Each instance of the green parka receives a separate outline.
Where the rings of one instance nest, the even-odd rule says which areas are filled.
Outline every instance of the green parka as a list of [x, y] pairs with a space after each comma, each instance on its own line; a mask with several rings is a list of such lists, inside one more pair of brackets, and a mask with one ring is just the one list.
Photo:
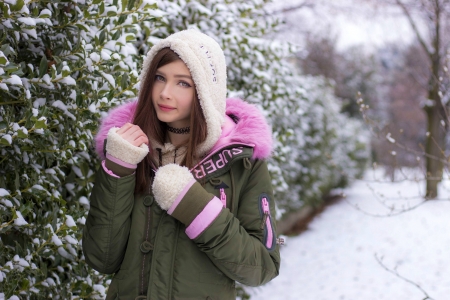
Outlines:
[[[212, 151], [191, 171], [201, 186], [201, 195], [194, 191], [186, 192], [181, 203], [191, 203], [187, 200], [206, 195], [219, 198], [226, 205], [217, 216], [199, 235], [192, 239], [185, 233], [186, 227], [180, 220], [159, 207], [154, 198], [151, 187], [147, 193], [140, 195], [134, 194], [135, 174], [118, 178], [103, 166], [98, 170], [90, 201], [90, 209], [83, 235], [83, 249], [87, 263], [101, 273], [114, 274], [106, 299], [236, 299], [235, 281], [251, 286], [257, 286], [266, 283], [278, 275], [280, 262], [279, 247], [276, 242], [275, 211], [271, 181], [265, 159], [271, 148], [271, 137], [264, 119], [254, 107], [238, 99], [227, 99], [227, 113], [236, 122], [231, 129], [227, 129]], [[133, 113], [136, 103], [131, 103], [114, 110], [103, 124], [97, 139], [98, 145], [104, 139], [106, 131], [113, 126], [122, 126]], [[187, 211], [193, 208], [183, 207]]]

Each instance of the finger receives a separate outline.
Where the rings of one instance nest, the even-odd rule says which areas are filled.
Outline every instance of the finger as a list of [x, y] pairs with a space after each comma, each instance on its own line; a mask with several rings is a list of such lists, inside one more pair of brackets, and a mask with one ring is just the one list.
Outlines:
[[128, 123], [124, 124], [121, 128], [118, 129], [120, 130], [117, 130], [117, 134], [121, 135], [125, 132], [131, 127], [134, 126], [134, 125], [130, 123]]
[[140, 146], [143, 144], [149, 145], [148, 144], [148, 138], [145, 136], [141, 136], [139, 137], [133, 141], [133, 143], [134, 145], [139, 147]]
[[146, 134], [141, 130], [139, 130], [130, 135], [130, 140], [134, 142], [134, 141], [138, 141], [139, 142], [138, 146], [139, 146], [143, 143], [149, 144], [148, 143], [148, 138]]
[[120, 134], [123, 136], [131, 136], [139, 132], [143, 132], [142, 131], [139, 126], [132, 124], [130, 124], [132, 125], [126, 128], [125, 127], [123, 133]]

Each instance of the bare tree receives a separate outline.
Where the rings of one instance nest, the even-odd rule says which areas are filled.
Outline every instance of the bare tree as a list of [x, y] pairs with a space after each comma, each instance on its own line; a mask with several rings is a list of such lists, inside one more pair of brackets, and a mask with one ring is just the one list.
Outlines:
[[[425, 102], [424, 108], [427, 118], [427, 138], [425, 144], [426, 166], [427, 175], [426, 192], [427, 199], [433, 199], [437, 197], [437, 187], [442, 178], [443, 170], [445, 161], [445, 144], [446, 134], [448, 130], [448, 119], [447, 110], [448, 106], [442, 101], [441, 96], [442, 85], [441, 83], [444, 70], [444, 59], [449, 46], [448, 41], [449, 32], [443, 32], [447, 21], [450, 17], [450, 0], [418, 0], [408, 2], [399, 0], [395, 0], [395, 4], [399, 7], [407, 18], [423, 50], [426, 54], [428, 61], [429, 69], [427, 89], [427, 98]], [[427, 31], [426, 35], [419, 30], [420, 24], [424, 24]]]

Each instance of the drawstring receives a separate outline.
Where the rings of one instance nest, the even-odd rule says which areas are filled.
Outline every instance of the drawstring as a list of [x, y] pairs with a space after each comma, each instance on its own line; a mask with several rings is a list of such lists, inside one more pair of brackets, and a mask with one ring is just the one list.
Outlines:
[[250, 158], [245, 157], [243, 160], [244, 166], [245, 169], [249, 170], [251, 167], [251, 163], [249, 159]]
[[162, 164], [162, 150], [160, 148], [156, 148], [157, 152], [158, 150], [159, 156], [159, 165], [161, 168]]

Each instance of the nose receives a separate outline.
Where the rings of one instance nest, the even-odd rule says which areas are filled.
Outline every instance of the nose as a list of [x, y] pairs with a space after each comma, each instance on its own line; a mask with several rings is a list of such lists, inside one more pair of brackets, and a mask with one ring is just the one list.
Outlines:
[[160, 93], [160, 97], [163, 99], [171, 99], [171, 91], [170, 86], [169, 84], [165, 84]]

